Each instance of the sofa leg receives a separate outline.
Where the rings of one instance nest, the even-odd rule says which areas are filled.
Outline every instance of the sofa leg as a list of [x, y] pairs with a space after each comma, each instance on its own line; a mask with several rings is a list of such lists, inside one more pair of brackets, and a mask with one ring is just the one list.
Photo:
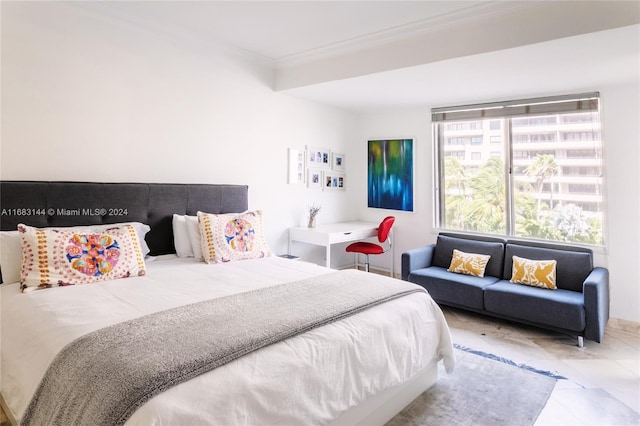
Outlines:
[[583, 336], [578, 336], [578, 346], [579, 348], [583, 348], [584, 346], [584, 340]]

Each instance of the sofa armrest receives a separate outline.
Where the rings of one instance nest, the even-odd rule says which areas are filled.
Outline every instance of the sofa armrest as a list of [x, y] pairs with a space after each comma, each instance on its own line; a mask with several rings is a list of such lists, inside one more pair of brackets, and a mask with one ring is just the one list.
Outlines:
[[402, 280], [408, 281], [408, 277], [411, 271], [424, 268], [431, 266], [435, 245], [434, 243], [426, 246], [410, 250], [403, 253], [401, 259], [402, 263], [401, 268], [401, 276]]
[[599, 267], [595, 267], [586, 279], [583, 285], [584, 302], [586, 319], [586, 324], [584, 336], [586, 338], [600, 343], [602, 339], [609, 316], [609, 308], [610, 304], [609, 297], [609, 271], [605, 268]]

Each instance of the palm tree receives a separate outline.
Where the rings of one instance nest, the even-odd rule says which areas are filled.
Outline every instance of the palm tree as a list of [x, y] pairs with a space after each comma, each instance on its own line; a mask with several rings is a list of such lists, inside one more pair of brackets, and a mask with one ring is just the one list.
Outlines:
[[446, 225], [450, 227], [461, 229], [465, 229], [465, 219], [464, 208], [466, 201], [466, 185], [465, 183], [467, 179], [464, 168], [457, 157], [447, 156], [444, 160], [445, 182], [445, 199], [444, 203], [446, 214]]
[[[525, 170], [526, 174], [535, 178], [537, 197], [537, 217], [540, 219], [542, 197], [541, 195], [545, 181], [546, 181], [556, 174], [558, 166], [555, 160], [555, 156], [550, 154], [545, 154], [541, 155], [537, 155], [532, 163]], [[551, 193], [553, 192], [553, 188], [551, 186]]]
[[457, 157], [447, 156], [444, 160], [444, 170], [446, 171], [445, 184], [447, 192], [454, 192], [461, 195], [465, 195], [465, 183], [466, 177], [464, 168]]
[[490, 158], [478, 171], [476, 175], [469, 179], [469, 185], [473, 198], [467, 207], [467, 214], [473, 224], [472, 229], [480, 231], [495, 233], [506, 233], [505, 190], [505, 171], [504, 164], [501, 159], [497, 158]]

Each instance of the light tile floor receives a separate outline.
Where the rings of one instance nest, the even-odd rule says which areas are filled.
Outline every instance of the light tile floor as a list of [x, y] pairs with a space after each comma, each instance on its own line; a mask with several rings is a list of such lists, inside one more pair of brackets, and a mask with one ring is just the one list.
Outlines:
[[577, 339], [565, 335], [451, 308], [443, 307], [455, 343], [502, 357], [543, 370], [551, 371], [564, 376], [568, 380], [559, 380], [535, 425], [545, 425], [640, 425], [640, 326], [634, 323], [612, 320], [607, 327], [604, 338], [601, 344], [586, 340], [583, 348], [577, 347]]

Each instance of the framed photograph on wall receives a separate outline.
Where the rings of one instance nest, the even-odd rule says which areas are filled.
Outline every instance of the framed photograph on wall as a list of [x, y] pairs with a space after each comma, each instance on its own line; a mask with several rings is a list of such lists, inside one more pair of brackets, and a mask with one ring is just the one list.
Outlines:
[[368, 158], [367, 187], [368, 207], [386, 209], [406, 211], [413, 212], [414, 170], [414, 139], [380, 139], [378, 140], [368, 140]]
[[341, 173], [337, 173], [332, 171], [325, 171], [323, 175], [323, 190], [345, 190], [345, 175]]
[[309, 168], [308, 170], [307, 183], [308, 188], [322, 189], [323, 185], [323, 181], [322, 170]]
[[288, 151], [288, 184], [304, 184], [306, 181], [306, 172], [305, 168], [306, 154], [304, 150], [289, 148]]
[[345, 158], [344, 154], [332, 152], [331, 157], [332, 158], [331, 162], [331, 166], [332, 170], [342, 172], [346, 171], [345, 170]]
[[314, 168], [329, 168], [331, 164], [331, 152], [329, 149], [316, 147], [307, 147], [307, 167]]

